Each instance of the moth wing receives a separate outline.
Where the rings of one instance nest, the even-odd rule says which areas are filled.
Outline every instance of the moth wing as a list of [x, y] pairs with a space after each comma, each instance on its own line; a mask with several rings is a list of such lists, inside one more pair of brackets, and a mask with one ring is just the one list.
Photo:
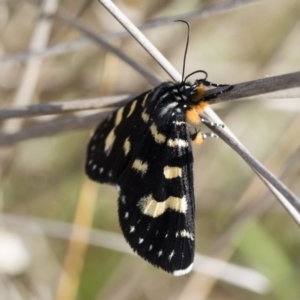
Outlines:
[[158, 108], [154, 108], [151, 114], [152, 118], [147, 124], [147, 129], [135, 146], [129, 162], [117, 183], [120, 187], [119, 206], [119, 219], [124, 236], [132, 248], [142, 257], [154, 265], [176, 275], [183, 275], [191, 270], [194, 258], [194, 216], [195, 212], [194, 201], [193, 174], [193, 159], [191, 150], [190, 133], [183, 113], [171, 110], [165, 118], [160, 118]]
[[97, 127], [90, 140], [87, 150], [87, 157], [85, 166], [86, 174], [93, 180], [102, 183], [116, 184], [119, 177], [127, 166], [130, 159], [130, 152], [129, 136], [138, 142], [139, 137], [146, 128], [146, 124], [141, 120], [141, 114], [143, 109], [142, 104], [143, 99], [148, 95], [148, 93], [144, 93], [123, 107], [122, 107], [112, 114]]
[[118, 211], [120, 224], [124, 235], [133, 250], [150, 263], [176, 275], [183, 275], [191, 270], [194, 257], [194, 218], [193, 159], [191, 150], [189, 130], [182, 111], [178, 112], [173, 104], [165, 116], [161, 116], [162, 109], [166, 103], [161, 106], [157, 105], [158, 88], [152, 92], [143, 94], [136, 99], [114, 113], [107, 119], [99, 125], [89, 143], [86, 164], [86, 172], [90, 178], [98, 182], [114, 184], [119, 187]]

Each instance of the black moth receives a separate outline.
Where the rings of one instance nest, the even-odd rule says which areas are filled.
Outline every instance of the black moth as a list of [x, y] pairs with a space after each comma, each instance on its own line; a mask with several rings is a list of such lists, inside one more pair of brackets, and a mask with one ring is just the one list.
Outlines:
[[89, 177], [97, 182], [115, 185], [119, 192], [118, 205], [119, 220], [124, 236], [134, 251], [144, 259], [170, 273], [177, 276], [188, 273], [192, 268], [193, 264], [195, 243], [194, 238], [194, 220], [195, 208], [193, 178], [193, 158], [191, 146], [191, 140], [199, 144], [209, 135], [199, 132], [191, 133], [190, 126], [205, 120], [201, 116], [205, 107], [210, 99], [215, 98], [218, 94], [230, 90], [232, 86], [225, 85], [220, 93], [207, 95], [205, 86], [220, 86], [206, 81], [207, 75], [204, 71], [198, 71], [206, 74], [205, 79], [196, 80], [194, 84], [188, 83], [186, 79], [179, 83], [165, 82], [151, 90], [142, 94], [112, 114], [102, 123], [98, 126], [89, 143], [86, 164], [86, 172]]
[[[121, 228], [128, 243], [140, 256], [154, 265], [176, 276], [186, 274], [192, 269], [194, 257], [195, 241], [194, 227], [195, 209], [193, 178], [193, 158], [191, 145], [192, 141], [199, 144], [207, 137], [216, 135], [202, 133], [197, 131], [191, 132], [191, 128], [207, 120], [201, 116], [207, 103], [221, 93], [231, 90], [232, 86], [214, 84], [207, 81], [207, 72], [199, 70], [184, 78], [185, 61], [189, 38], [188, 34], [184, 57], [182, 82], [165, 82], [151, 90], [140, 95], [112, 114], [102, 123], [98, 126], [89, 143], [88, 147], [86, 165], [86, 172], [89, 177], [97, 182], [115, 185], [119, 193], [118, 204], [118, 211]], [[196, 73], [205, 73], [205, 78], [197, 80], [192, 84], [187, 82], [187, 78]], [[218, 93], [207, 94], [206, 87], [224, 87]], [[180, 21], [185, 23], [189, 27], [188, 22]]]

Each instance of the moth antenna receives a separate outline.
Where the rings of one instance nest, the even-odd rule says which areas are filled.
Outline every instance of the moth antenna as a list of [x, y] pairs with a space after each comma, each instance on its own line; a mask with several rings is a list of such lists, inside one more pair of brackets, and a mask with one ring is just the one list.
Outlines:
[[208, 75], [206, 71], [202, 70], [199, 70], [195, 71], [191, 73], [188, 75], [187, 76], [184, 80], [185, 83], [187, 79], [191, 76], [197, 73], [201, 73], [205, 74], [205, 78], [203, 80], [205, 81], [207, 79]]
[[174, 22], [182, 22], [186, 24], [188, 29], [187, 39], [186, 44], [184, 56], [183, 64], [182, 77], [182, 82], [181, 80], [182, 84], [184, 81], [185, 69], [186, 59], [187, 53], [189, 42], [190, 32], [190, 28], [189, 23], [183, 20], [177, 20]]

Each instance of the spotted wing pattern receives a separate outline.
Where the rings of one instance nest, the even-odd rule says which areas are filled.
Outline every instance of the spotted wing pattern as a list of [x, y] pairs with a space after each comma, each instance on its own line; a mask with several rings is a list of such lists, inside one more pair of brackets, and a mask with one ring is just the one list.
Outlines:
[[101, 183], [107, 183], [115, 185], [119, 191], [118, 206], [119, 221], [124, 235], [131, 247], [144, 259], [168, 272], [179, 276], [191, 271], [194, 257], [194, 214], [193, 161], [189, 128], [185, 118], [185, 107], [178, 97], [178, 92], [172, 83], [167, 83], [162, 84], [154, 89], [139, 96], [115, 112], [99, 125], [89, 142], [86, 166], [86, 172], [90, 178]]

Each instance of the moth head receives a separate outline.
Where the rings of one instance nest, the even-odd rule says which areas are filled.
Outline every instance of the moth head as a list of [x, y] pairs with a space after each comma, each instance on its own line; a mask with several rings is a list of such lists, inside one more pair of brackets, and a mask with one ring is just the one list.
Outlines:
[[183, 82], [185, 83], [180, 84], [179, 90], [180, 89], [181, 98], [185, 101], [189, 101], [193, 98], [197, 91], [197, 88], [195, 86], [188, 82]]

